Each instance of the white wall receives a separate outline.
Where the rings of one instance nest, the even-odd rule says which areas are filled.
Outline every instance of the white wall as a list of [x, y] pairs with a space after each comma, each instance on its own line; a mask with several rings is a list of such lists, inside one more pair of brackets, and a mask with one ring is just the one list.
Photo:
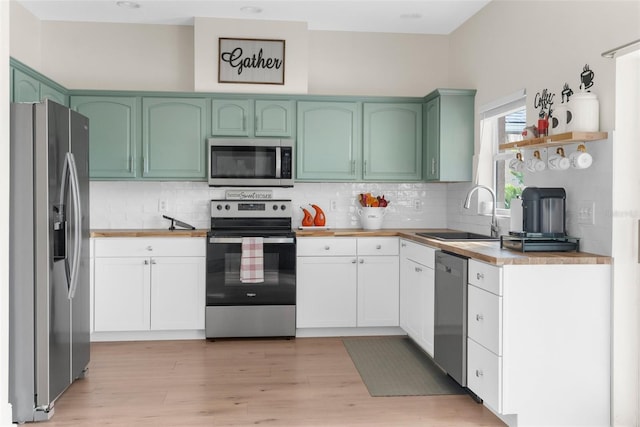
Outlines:
[[[0, 203], [0, 426], [7, 426], [11, 425], [12, 416], [11, 407], [8, 402], [8, 365], [9, 339], [8, 335], [9, 327], [9, 274], [8, 270], [9, 262], [9, 204], [5, 202], [9, 199], [9, 153], [10, 140], [9, 133], [9, 99], [8, 91], [2, 89], [0, 97], [0, 199], [5, 203]], [[10, 83], [9, 72], [9, 3], [0, 0], [0, 87], [8, 88]]]
[[309, 93], [319, 94], [399, 96], [424, 96], [436, 88], [449, 87], [449, 38], [445, 36], [363, 33], [312, 31], [309, 35]]

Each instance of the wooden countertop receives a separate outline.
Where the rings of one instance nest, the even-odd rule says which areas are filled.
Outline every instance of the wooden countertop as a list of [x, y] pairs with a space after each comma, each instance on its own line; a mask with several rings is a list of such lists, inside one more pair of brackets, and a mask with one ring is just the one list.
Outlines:
[[396, 236], [478, 260], [497, 265], [570, 264], [611, 264], [611, 257], [583, 252], [530, 252], [524, 253], [500, 247], [500, 241], [444, 241], [417, 236], [416, 232], [443, 231], [443, 229], [390, 229], [370, 230], [348, 229], [324, 230], [314, 230], [299, 230], [295, 232], [298, 237], [363, 237], [386, 236]]
[[[554, 264], [612, 264], [612, 257], [584, 252], [530, 252], [524, 253], [500, 247], [500, 241], [492, 242], [482, 241], [478, 242], [462, 241], [444, 241], [417, 236], [416, 232], [441, 231], [445, 229], [386, 229], [374, 230], [352, 229], [307, 229], [303, 230], [296, 230], [296, 237], [400, 237], [471, 258], [497, 265]], [[97, 238], [106, 237], [206, 237], [208, 229], [187, 230], [181, 229], [172, 230], [164, 229], [97, 229], [91, 231], [91, 237]]]
[[111, 237], [206, 237], [209, 230], [207, 229], [198, 229], [194, 230], [178, 229], [173, 230], [163, 229], [95, 229], [90, 231], [90, 237], [94, 238]]

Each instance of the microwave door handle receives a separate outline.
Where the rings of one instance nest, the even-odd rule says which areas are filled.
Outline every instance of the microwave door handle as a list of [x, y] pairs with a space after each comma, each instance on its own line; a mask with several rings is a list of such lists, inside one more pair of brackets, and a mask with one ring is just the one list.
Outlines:
[[276, 147], [276, 153], [275, 158], [276, 156], [275, 173], [275, 177], [277, 178], [281, 178], [281, 147]]

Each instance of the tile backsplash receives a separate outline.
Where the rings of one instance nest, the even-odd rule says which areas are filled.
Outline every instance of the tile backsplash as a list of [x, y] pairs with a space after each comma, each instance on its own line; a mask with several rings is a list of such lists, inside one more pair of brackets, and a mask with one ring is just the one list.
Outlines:
[[[332, 228], [360, 228], [357, 197], [359, 193], [369, 192], [375, 195], [384, 195], [390, 202], [382, 228], [432, 228], [447, 227], [447, 209], [449, 202], [446, 184], [407, 183], [296, 183], [294, 188], [273, 188], [274, 198], [291, 199], [294, 207], [293, 227], [299, 226], [303, 217], [301, 207], [306, 207], [313, 212], [308, 204], [315, 203], [323, 209], [327, 218], [327, 225]], [[177, 218], [198, 228], [210, 228], [210, 200], [224, 198], [224, 189], [209, 187], [207, 183], [199, 182], [91, 181], [90, 186], [90, 221], [92, 229], [148, 229], [169, 227], [169, 221], [162, 218], [163, 214]], [[160, 212], [161, 205], [166, 206], [166, 212]]]

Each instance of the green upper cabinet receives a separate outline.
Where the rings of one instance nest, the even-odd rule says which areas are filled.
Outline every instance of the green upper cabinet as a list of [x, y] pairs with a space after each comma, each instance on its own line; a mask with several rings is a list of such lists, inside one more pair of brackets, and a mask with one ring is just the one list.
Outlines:
[[13, 69], [13, 96], [14, 102], [40, 102], [40, 82], [36, 79], [17, 69]]
[[363, 150], [364, 155], [363, 164], [363, 180], [388, 181], [418, 181], [422, 179], [422, 105], [409, 103], [364, 103]]
[[140, 106], [140, 98], [134, 97], [78, 96], [72, 96], [70, 101], [72, 109], [89, 118], [90, 152], [90, 177], [99, 179], [106, 178], [135, 178], [139, 176], [137, 161], [139, 157], [140, 138], [138, 129]]
[[474, 149], [474, 104], [475, 90], [439, 89], [425, 96], [424, 117], [424, 142], [425, 146], [423, 166], [425, 181], [440, 182], [472, 181], [472, 160]]
[[361, 178], [361, 153], [362, 142], [361, 129], [361, 104], [356, 102], [346, 102], [298, 101], [297, 107], [296, 179], [314, 181], [355, 181]]
[[12, 71], [12, 96], [11, 98], [13, 102], [39, 102], [45, 99], [50, 99], [65, 106], [68, 105], [68, 96], [61, 90], [59, 90], [33, 76], [26, 73], [21, 70], [14, 68]]
[[143, 178], [206, 179], [206, 151], [205, 147], [208, 130], [208, 100], [204, 98], [142, 98], [142, 136]]
[[262, 100], [240, 99], [216, 99], [212, 100], [212, 135], [217, 136], [272, 137], [292, 137], [295, 106], [293, 100]]

